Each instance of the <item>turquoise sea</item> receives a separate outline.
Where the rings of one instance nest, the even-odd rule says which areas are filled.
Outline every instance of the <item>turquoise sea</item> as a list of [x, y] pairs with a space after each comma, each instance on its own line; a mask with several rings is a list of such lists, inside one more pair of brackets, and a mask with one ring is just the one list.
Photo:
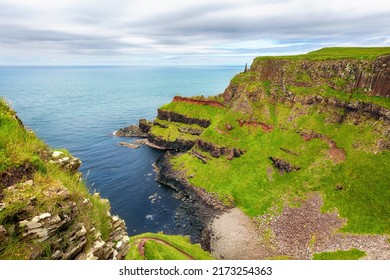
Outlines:
[[[118, 142], [131, 140], [112, 136], [113, 131], [131, 124], [137, 124], [140, 117], [152, 120], [156, 117], [157, 108], [171, 101], [174, 96], [213, 95], [223, 92], [232, 77], [244, 67], [76, 67], [0, 67], [0, 97], [4, 97], [12, 106], [27, 127], [35, 131], [38, 136], [54, 148], [66, 148], [75, 156], [80, 158], [83, 163], [80, 170], [83, 174], [89, 188], [94, 191], [100, 192], [101, 196], [110, 200], [113, 213], [125, 219], [129, 236], [145, 232], [155, 232], [162, 231], [166, 233], [191, 234], [191, 220], [180, 221], [180, 226], [174, 216], [181, 202], [174, 197], [175, 191], [156, 183], [152, 165], [162, 152], [146, 147], [131, 149], [117, 145]], [[157, 197], [156, 201], [152, 202], [153, 197]]]

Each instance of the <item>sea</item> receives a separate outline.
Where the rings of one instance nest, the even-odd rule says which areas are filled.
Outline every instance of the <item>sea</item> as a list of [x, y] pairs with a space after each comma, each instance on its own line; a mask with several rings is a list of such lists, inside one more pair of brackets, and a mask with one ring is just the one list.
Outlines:
[[152, 120], [157, 116], [157, 108], [171, 101], [174, 96], [179, 95], [183, 96], [214, 95], [222, 93], [233, 76], [239, 72], [243, 71], [243, 67], [234, 66], [148, 67], [133, 66], [129, 67], [82, 67], [4, 66], [0, 66], [0, 97], [6, 99], [27, 127], [31, 129], [43, 140], [53, 148], [64, 148], [83, 161], [80, 170], [87, 185], [91, 192], [99, 192], [101, 196], [110, 200], [112, 214], [118, 215], [125, 220], [128, 234], [134, 235], [146, 232], [163, 232], [167, 234], [177, 234], [190, 235], [190, 221], [178, 223], [177, 213], [182, 198], [173, 190], [156, 182], [153, 164], [164, 152], [145, 146], [134, 150], [117, 144], [122, 141], [132, 141], [133, 139], [112, 136], [115, 130], [133, 124], [137, 124], [140, 118]]

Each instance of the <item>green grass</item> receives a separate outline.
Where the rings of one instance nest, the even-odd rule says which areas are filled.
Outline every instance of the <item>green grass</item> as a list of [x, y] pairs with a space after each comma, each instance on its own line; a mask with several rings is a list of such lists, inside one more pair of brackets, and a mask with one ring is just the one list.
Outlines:
[[347, 251], [340, 250], [333, 252], [329, 252], [315, 253], [313, 257], [313, 260], [358, 260], [367, 255], [364, 251], [362, 251], [354, 248]]
[[217, 115], [224, 111], [224, 109], [216, 107], [205, 105], [206, 106], [201, 106], [194, 104], [182, 102], [172, 102], [170, 103], [165, 105], [160, 108], [160, 109], [168, 111], [173, 111], [181, 114], [190, 116], [194, 118], [210, 120], [213, 121], [216, 115]]
[[185, 140], [194, 140], [198, 138], [196, 137], [198, 136], [187, 133], [180, 132], [179, 129], [180, 128], [188, 127], [199, 130], [203, 130], [204, 129], [195, 124], [191, 125], [184, 125], [180, 123], [176, 122], [171, 122], [163, 120], [158, 120], [154, 121], [157, 122], [162, 125], [168, 127], [166, 128], [162, 127], [158, 125], [153, 125], [150, 132], [156, 136], [160, 136], [167, 140], [172, 141], [173, 141], [179, 138]]
[[382, 55], [390, 54], [390, 47], [368, 47], [366, 48], [362, 47], [332, 47], [328, 48], [325, 48], [307, 53], [307, 54], [296, 55], [284, 56], [270, 56], [258, 57], [254, 60], [264, 60], [269, 59], [276, 60], [280, 59], [291, 60], [300, 60], [304, 59], [311, 60], [325, 60], [348, 59], [363, 59], [365, 60], [374, 59]]
[[[77, 217], [70, 227], [82, 222], [87, 229], [94, 227], [101, 232], [103, 241], [107, 238], [110, 232], [110, 221], [106, 214], [109, 209], [109, 205], [102, 203], [100, 199], [91, 195], [83, 181], [80, 181], [78, 174], [73, 174], [63, 171], [56, 165], [49, 162], [48, 156], [51, 152], [50, 148], [30, 131], [26, 131], [18, 122], [13, 111], [4, 100], [0, 100], [0, 173], [27, 163], [35, 167], [35, 171], [33, 175], [34, 186], [23, 185], [23, 181], [15, 185], [16, 191], [4, 189], [2, 202], [6, 207], [0, 213], [0, 224], [4, 225], [10, 235], [8, 239], [0, 244], [0, 259], [27, 259], [38, 256], [41, 260], [49, 258], [52, 252], [48, 249], [57, 242], [55, 238], [42, 242], [29, 243], [22, 240], [21, 233], [15, 229], [15, 223], [24, 219], [28, 219], [48, 211], [52, 214], [70, 215], [71, 208], [67, 206], [70, 201], [76, 202], [78, 211]], [[92, 233], [87, 232], [87, 241], [92, 242]], [[82, 202], [87, 198], [91, 202], [89, 205]], [[57, 195], [62, 191], [68, 195]], [[33, 207], [31, 203], [31, 197], [35, 201]], [[66, 150], [62, 150], [66, 155], [70, 155]]]
[[9, 108], [6, 102], [2, 99], [0, 99], [0, 173], [12, 167], [17, 167], [27, 162], [28, 162], [37, 168], [42, 168], [41, 154], [48, 148], [40, 139], [38, 139], [34, 133], [24, 130], [17, 121], [15, 112]]
[[[197, 260], [210, 260], [214, 258], [207, 252], [202, 249], [199, 244], [191, 244], [189, 237], [176, 235], [174, 236], [166, 235], [159, 233], [146, 233], [131, 237], [129, 242], [131, 246], [128, 253], [126, 257], [127, 260], [138, 260], [142, 259], [153, 260], [186, 260], [191, 259], [186, 255], [181, 252], [182, 250]], [[143, 238], [145, 242], [144, 251], [146, 255], [142, 257], [138, 249], [138, 244]], [[164, 241], [170, 244], [170, 246], [154, 240], [148, 239], [149, 238], [156, 238]]]
[[[184, 170], [189, 174], [196, 174], [189, 179], [191, 183], [208, 191], [223, 200], [227, 197], [231, 200], [247, 214], [253, 217], [264, 214], [273, 206], [281, 210], [286, 203], [291, 205], [313, 192], [320, 192], [325, 202], [323, 211], [338, 210], [341, 216], [349, 220], [342, 231], [357, 233], [390, 233], [390, 209], [388, 205], [390, 194], [387, 183], [390, 179], [390, 175], [387, 171], [390, 167], [390, 153], [386, 151], [373, 153], [379, 135], [377, 131], [382, 122], [364, 121], [357, 126], [347, 122], [340, 124], [326, 121], [335, 114], [342, 113], [333, 110], [325, 111], [318, 105], [303, 108], [299, 103], [293, 109], [278, 103], [270, 106], [272, 114], [258, 115], [259, 120], [276, 126], [271, 132], [265, 132], [258, 128], [238, 126], [236, 113], [227, 110], [213, 116], [213, 124], [203, 132], [200, 139], [213, 143], [218, 146], [241, 148], [247, 151], [243, 156], [230, 161], [223, 157], [217, 159], [211, 157], [207, 164], [203, 164], [200, 160], [190, 154], [186, 154], [176, 157], [172, 161], [176, 169]], [[318, 138], [305, 142], [295, 130], [315, 131], [331, 138], [346, 152], [347, 158], [344, 162], [336, 163], [329, 158], [329, 145]], [[284, 159], [296, 166], [300, 166], [302, 170], [282, 175], [274, 168], [269, 159], [270, 156]], [[296, 108], [305, 109], [306, 113], [295, 118], [292, 123], [287, 121]], [[232, 123], [235, 129], [228, 131], [225, 127], [225, 123]], [[280, 147], [295, 152], [298, 156], [283, 152]], [[336, 190], [336, 185], [344, 185], [343, 191]], [[191, 111], [186, 107], [187, 115], [191, 116]]]

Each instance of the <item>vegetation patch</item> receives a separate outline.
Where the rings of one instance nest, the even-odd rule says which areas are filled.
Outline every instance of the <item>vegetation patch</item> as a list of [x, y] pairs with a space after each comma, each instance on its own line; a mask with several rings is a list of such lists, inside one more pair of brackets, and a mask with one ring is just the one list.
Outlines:
[[358, 260], [365, 256], [366, 254], [365, 252], [354, 248], [346, 251], [340, 250], [333, 252], [329, 252], [315, 253], [313, 256], [313, 260]]
[[190, 260], [194, 259], [199, 260], [212, 260], [213, 258], [210, 254], [202, 249], [199, 244], [191, 244], [189, 237], [181, 236], [171, 236], [158, 233], [146, 233], [129, 238], [131, 247], [125, 259], [132, 260]]
[[[102, 203], [100, 199], [90, 194], [85, 184], [81, 181], [78, 173], [65, 172], [56, 165], [50, 162], [51, 149], [32, 132], [25, 129], [13, 110], [7, 104], [4, 100], [0, 100], [0, 173], [2, 177], [0, 184], [0, 223], [6, 229], [6, 235], [0, 243], [0, 259], [50, 259], [55, 250], [67, 242], [58, 240], [81, 223], [88, 229], [95, 228], [96, 232], [100, 232], [103, 240], [107, 239], [110, 232], [110, 219], [107, 215], [109, 204]], [[19, 222], [23, 220], [28, 220], [43, 213], [48, 213], [52, 216], [58, 215], [62, 217], [68, 216], [74, 218], [73, 222], [67, 225], [63, 232], [44, 241], [28, 241], [22, 234]], [[88, 231], [86, 234], [87, 242], [86, 248], [92, 246], [93, 239], [93, 233]], [[63, 150], [65, 154], [69, 156], [69, 152]]]

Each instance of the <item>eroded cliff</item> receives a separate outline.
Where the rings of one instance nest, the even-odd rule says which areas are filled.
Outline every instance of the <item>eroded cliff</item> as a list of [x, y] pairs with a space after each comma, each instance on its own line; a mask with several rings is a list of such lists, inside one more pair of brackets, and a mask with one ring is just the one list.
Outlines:
[[[175, 98], [172, 102], [159, 109], [159, 114], [148, 132], [150, 142], [157, 138], [164, 148], [185, 152], [172, 156], [169, 165], [180, 174], [181, 180], [169, 179], [177, 185], [184, 180], [192, 189], [199, 188], [205, 195], [219, 200], [226, 209], [237, 206], [258, 226], [259, 247], [253, 248], [258, 258], [310, 258], [323, 251], [359, 249], [366, 258], [390, 258], [388, 240], [390, 210], [388, 206], [390, 195], [388, 191], [390, 154], [389, 48], [335, 48], [325, 49], [305, 55], [286, 57], [264, 57], [256, 58], [249, 70], [235, 76], [223, 94], [208, 98]], [[234, 253], [225, 251], [218, 240], [230, 240], [222, 236], [210, 237], [210, 247], [216, 258], [245, 256], [245, 252]], [[192, 144], [183, 149], [170, 144], [180, 145], [183, 139], [190, 140]], [[296, 212], [301, 218], [304, 231], [294, 221]], [[195, 129], [202, 132], [195, 134], [187, 133]], [[230, 230], [215, 231], [216, 235]]]
[[90, 194], [77, 170], [82, 162], [65, 151], [54, 151], [37, 138], [33, 132], [26, 129], [16, 115], [2, 99], [0, 101], [0, 233], [0, 259], [124, 259], [129, 249], [129, 239], [124, 221], [117, 216], [112, 216], [109, 211], [110, 205], [108, 200], [100, 198], [98, 193]]

